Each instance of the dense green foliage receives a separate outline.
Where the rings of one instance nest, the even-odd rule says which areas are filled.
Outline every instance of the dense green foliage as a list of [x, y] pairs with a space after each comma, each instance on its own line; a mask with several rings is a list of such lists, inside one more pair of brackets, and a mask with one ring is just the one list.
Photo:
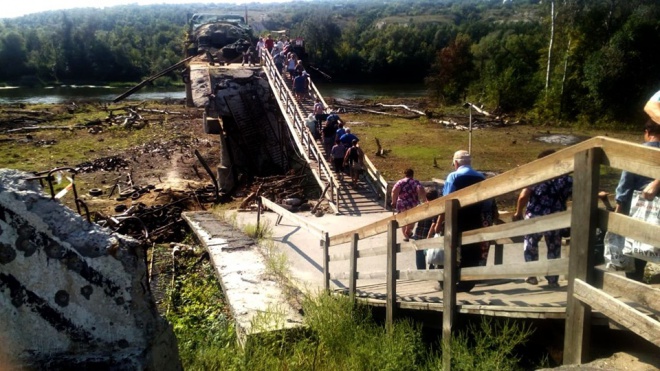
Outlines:
[[[523, 0], [434, 0], [390, 1], [354, 0], [345, 2], [325, 1], [250, 5], [249, 21], [258, 33], [265, 34], [270, 30], [289, 29], [291, 36], [304, 36], [309, 54], [308, 64], [332, 76], [334, 81], [361, 82], [426, 81], [431, 96], [440, 104], [454, 104], [469, 100], [508, 112], [532, 112], [544, 119], [572, 121], [638, 123], [642, 118], [642, 103], [660, 86], [660, 54], [653, 49], [660, 44], [660, 3], [656, 0], [568, 0], [559, 2]], [[209, 10], [202, 4], [185, 5], [121, 6], [99, 10], [85, 9], [46, 12], [13, 19], [0, 20], [0, 81], [24, 84], [75, 81], [137, 81], [181, 60], [187, 14]], [[243, 14], [243, 7], [216, 4], [213, 11]]]
[[[298, 331], [276, 332], [265, 332], [251, 338], [243, 349], [238, 345], [233, 323], [224, 313], [221, 292], [208, 261], [190, 266], [175, 279], [175, 284], [164, 304], [169, 310], [166, 318], [173, 324], [184, 369], [189, 370], [427, 370], [441, 370], [442, 360], [437, 341], [431, 346], [423, 341], [420, 328], [409, 321], [398, 321], [389, 332], [376, 322], [367, 307], [355, 306], [345, 297], [322, 295], [306, 298], [303, 302], [306, 328]], [[459, 333], [452, 344], [453, 368], [457, 370], [521, 370], [514, 349], [523, 344], [530, 333], [528, 328], [508, 321], [499, 323], [485, 321], [479, 328], [471, 327], [468, 331]], [[264, 322], [277, 321], [277, 311], [254, 318], [253, 328]], [[190, 257], [191, 263], [198, 258]]]

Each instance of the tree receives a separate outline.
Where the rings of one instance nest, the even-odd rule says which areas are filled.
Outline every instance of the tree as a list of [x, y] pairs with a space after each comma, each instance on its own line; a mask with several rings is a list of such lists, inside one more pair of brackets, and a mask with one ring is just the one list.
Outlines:
[[333, 19], [330, 13], [317, 13], [307, 16], [300, 27], [300, 31], [305, 40], [305, 46], [306, 50], [309, 54], [309, 62], [327, 69], [332, 70], [331, 66], [333, 61], [336, 61], [337, 57], [336, 47], [341, 39], [342, 32]]
[[11, 31], [0, 38], [0, 61], [2, 61], [2, 68], [0, 68], [0, 78], [9, 79], [22, 76], [26, 71], [27, 53], [25, 47], [25, 42], [22, 36], [17, 31]]
[[448, 104], [454, 104], [463, 99], [468, 86], [471, 80], [473, 70], [472, 57], [470, 53], [471, 40], [468, 35], [458, 34], [447, 46], [443, 48], [437, 53], [436, 60], [432, 66], [431, 73], [426, 79], [426, 84], [429, 89], [432, 97], [443, 101]]

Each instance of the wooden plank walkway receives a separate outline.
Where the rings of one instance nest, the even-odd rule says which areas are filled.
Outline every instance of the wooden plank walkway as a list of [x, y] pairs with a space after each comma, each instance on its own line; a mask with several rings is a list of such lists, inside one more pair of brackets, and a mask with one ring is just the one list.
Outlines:
[[[479, 284], [468, 293], [457, 293], [457, 309], [459, 313], [521, 318], [565, 318], [566, 294], [566, 282], [561, 282], [561, 287], [551, 289], [542, 285], [532, 285], [525, 283], [523, 279], [515, 280], [500, 280]], [[421, 310], [443, 311], [442, 291], [436, 289], [437, 282], [425, 280], [397, 280], [397, 303], [399, 308]], [[377, 283], [357, 287], [356, 299], [372, 306], [386, 306], [386, 283]], [[342, 293], [347, 290], [335, 290]]]
[[[566, 319], [567, 280], [559, 280], [560, 288], [550, 288], [542, 284], [536, 285], [527, 284], [523, 279], [512, 279], [510, 280], [495, 280], [478, 284], [468, 293], [457, 293], [456, 306], [458, 312], [464, 314], [472, 314], [512, 318], [545, 319]], [[397, 280], [397, 304], [399, 308], [416, 310], [443, 311], [442, 291], [436, 289], [437, 282], [425, 280]], [[382, 282], [362, 285], [357, 287], [356, 300], [365, 304], [376, 307], [386, 307], [386, 284]], [[617, 299], [638, 310], [645, 315], [656, 319], [660, 318], [660, 314], [639, 304], [635, 300], [619, 295], [612, 295]], [[346, 294], [348, 289], [335, 289], [335, 293]], [[597, 318], [606, 318], [600, 313], [594, 310], [593, 315]], [[651, 285], [658, 289], [660, 285]]]
[[[379, 213], [384, 211], [383, 205], [383, 201], [380, 196], [366, 181], [363, 175], [355, 185], [350, 184], [350, 177], [346, 174], [343, 181], [340, 181], [341, 188], [339, 192], [339, 198], [338, 209], [341, 214], [352, 215], [359, 215], [369, 213]], [[313, 113], [313, 109], [315, 102], [312, 96], [308, 95], [301, 99], [297, 98], [295, 99], [302, 113], [306, 117]], [[281, 75], [290, 90], [292, 86], [292, 81], [287, 73]], [[318, 139], [316, 142], [324, 156], [328, 157], [323, 145], [322, 139]], [[310, 160], [310, 167], [315, 168], [319, 166], [318, 161]], [[333, 170], [333, 174], [338, 178], [337, 172]], [[321, 178], [326, 181], [325, 177], [321, 173]]]

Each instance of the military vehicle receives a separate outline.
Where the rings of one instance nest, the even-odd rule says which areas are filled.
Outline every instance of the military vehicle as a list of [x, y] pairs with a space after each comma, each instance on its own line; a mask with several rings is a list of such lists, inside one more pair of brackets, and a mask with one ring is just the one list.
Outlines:
[[256, 45], [251, 27], [247, 24], [244, 17], [237, 15], [216, 14], [208, 13], [199, 13], [193, 15], [189, 21], [186, 39], [186, 57], [192, 56], [204, 53], [213, 57], [215, 61], [228, 63], [234, 61], [241, 56], [243, 51], [247, 50], [252, 45]]

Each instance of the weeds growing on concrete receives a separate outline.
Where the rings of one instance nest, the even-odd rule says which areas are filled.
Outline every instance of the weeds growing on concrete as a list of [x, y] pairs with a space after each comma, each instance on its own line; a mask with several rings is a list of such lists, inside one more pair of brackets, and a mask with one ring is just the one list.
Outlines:
[[273, 230], [271, 225], [269, 221], [263, 221], [260, 225], [252, 224], [248, 224], [243, 227], [243, 232], [248, 236], [259, 241], [270, 238], [272, 236]]

